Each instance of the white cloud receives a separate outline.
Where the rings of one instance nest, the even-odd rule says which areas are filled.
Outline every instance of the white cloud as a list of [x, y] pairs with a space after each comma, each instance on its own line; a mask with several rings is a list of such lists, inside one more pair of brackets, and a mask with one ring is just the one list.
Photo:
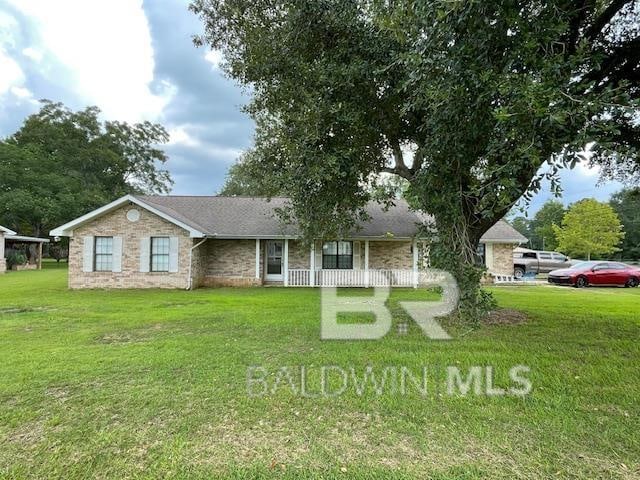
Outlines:
[[140, 0], [112, 0], [108, 2], [89, 2], [85, 0], [69, 0], [53, 2], [49, 0], [8, 0], [12, 5], [32, 20], [40, 38], [40, 44], [26, 47], [21, 53], [37, 61], [43, 58], [62, 64], [68, 70], [73, 85], [82, 101], [99, 106], [108, 118], [132, 121], [157, 119], [175, 91], [170, 88], [156, 94], [150, 90], [154, 69], [154, 55], [148, 23]]
[[9, 55], [8, 50], [12, 48], [15, 44], [14, 34], [15, 30], [18, 26], [14, 18], [1, 11], [0, 12], [0, 95], [4, 95], [13, 88], [23, 85], [25, 81], [25, 76], [19, 64]]
[[222, 60], [222, 54], [220, 51], [216, 50], [210, 50], [204, 56], [205, 60], [212, 64], [213, 68], [215, 69], [219, 68], [219, 66]]
[[21, 99], [29, 99], [33, 98], [33, 95], [31, 91], [24, 87], [20, 87], [14, 86], [10, 88], [10, 92], [15, 96]]
[[38, 63], [42, 61], [44, 55], [42, 51], [38, 49], [31, 47], [27, 47], [22, 50], [22, 54], [25, 56]]
[[187, 132], [187, 126], [178, 126], [169, 130], [170, 139], [168, 143], [170, 145], [181, 145], [189, 147], [197, 147], [201, 145], [201, 142]]
[[0, 43], [0, 95], [3, 95], [13, 88], [23, 85], [25, 78], [22, 70], [18, 64], [5, 51]]

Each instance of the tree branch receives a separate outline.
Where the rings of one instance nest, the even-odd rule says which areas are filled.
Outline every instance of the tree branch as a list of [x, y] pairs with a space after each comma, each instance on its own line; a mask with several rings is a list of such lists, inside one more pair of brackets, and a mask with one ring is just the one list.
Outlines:
[[406, 166], [406, 165], [399, 141], [396, 139], [392, 139], [394, 140], [390, 140], [391, 147], [394, 160], [394, 167], [383, 167], [380, 172], [392, 173], [402, 177], [408, 180], [412, 179], [414, 172]]
[[594, 0], [582, 0], [581, 4], [576, 9], [570, 22], [567, 52], [567, 55], [571, 55], [575, 53], [577, 49], [579, 35], [580, 33], [580, 28], [582, 24], [594, 7]]
[[594, 21], [590, 27], [585, 31], [585, 38], [592, 42], [594, 40], [601, 34], [604, 28], [608, 25], [611, 20], [626, 4], [630, 3], [635, 0], [613, 0], [605, 9]]

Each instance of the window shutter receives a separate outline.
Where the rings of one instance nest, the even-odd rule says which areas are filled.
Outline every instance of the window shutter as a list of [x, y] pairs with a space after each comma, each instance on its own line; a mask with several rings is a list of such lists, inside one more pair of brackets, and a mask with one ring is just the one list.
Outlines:
[[122, 253], [123, 241], [122, 237], [114, 236], [112, 246], [112, 272], [122, 272]]
[[94, 268], [94, 236], [84, 236], [83, 239], [83, 272], [93, 272]]
[[494, 257], [493, 244], [489, 243], [488, 243], [486, 244], [485, 245], [485, 265], [488, 270], [492, 270], [494, 267]]
[[353, 241], [353, 269], [356, 270], [361, 270], [360, 251], [361, 251], [360, 246], [360, 242], [358, 241]]
[[169, 262], [169, 272], [174, 273], [178, 272], [179, 268], [179, 264], [178, 260], [179, 256], [179, 237], [170, 237]]
[[321, 270], [322, 268], [322, 251], [323, 243], [321, 242], [316, 242], [315, 255], [315, 266], [316, 270]]
[[143, 237], [140, 241], [140, 272], [146, 273], [150, 271], [150, 237]]

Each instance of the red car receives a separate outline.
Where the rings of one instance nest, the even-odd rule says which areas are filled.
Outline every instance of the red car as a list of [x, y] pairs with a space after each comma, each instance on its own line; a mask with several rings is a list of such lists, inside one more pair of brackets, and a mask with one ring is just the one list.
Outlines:
[[640, 283], [640, 268], [631, 266], [617, 262], [595, 261], [584, 261], [576, 264], [569, 268], [556, 270], [549, 273], [548, 282], [553, 284], [570, 285], [580, 288], [588, 286], [614, 286], [637, 287]]

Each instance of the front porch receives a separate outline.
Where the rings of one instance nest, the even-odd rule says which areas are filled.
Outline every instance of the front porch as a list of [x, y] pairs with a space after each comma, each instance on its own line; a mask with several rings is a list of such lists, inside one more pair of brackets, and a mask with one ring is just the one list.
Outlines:
[[296, 239], [209, 239], [196, 254], [194, 285], [220, 286], [277, 285], [289, 287], [374, 287], [381, 286], [404, 287], [417, 287], [419, 283], [419, 264], [424, 263], [421, 253], [425, 251], [421, 242], [411, 238], [377, 239], [354, 238], [346, 240], [325, 242], [317, 241], [307, 245]]
[[388, 286], [397, 287], [417, 287], [419, 282], [419, 276], [417, 271], [396, 269], [384, 270], [375, 269], [371, 270], [318, 270], [314, 271], [307, 269], [293, 269], [288, 270], [286, 286], [297, 287], [312, 287], [316, 286], [321, 287], [377, 287]]

